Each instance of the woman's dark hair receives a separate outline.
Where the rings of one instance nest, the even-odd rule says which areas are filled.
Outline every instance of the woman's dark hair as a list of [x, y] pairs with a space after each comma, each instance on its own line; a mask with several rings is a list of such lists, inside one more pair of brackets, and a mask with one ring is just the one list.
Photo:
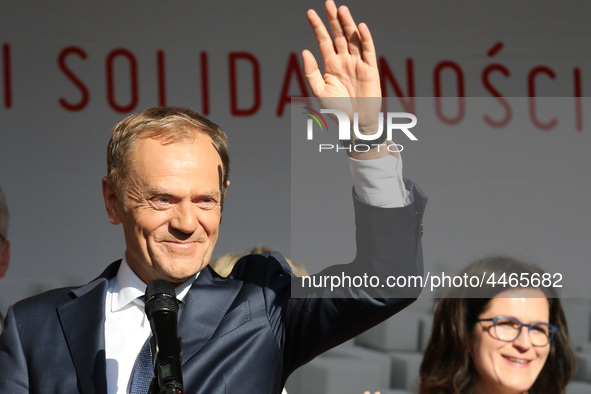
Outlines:
[[[494, 286], [485, 282], [494, 274], [494, 278], [498, 279], [504, 274], [507, 281], [512, 273], [514, 278], [519, 278], [522, 273], [531, 278], [542, 278], [545, 272], [537, 267], [508, 257], [496, 256], [478, 260], [467, 267], [460, 275], [484, 277], [485, 283], [475, 291], [469, 288], [453, 288], [439, 301], [435, 311], [430, 341], [425, 351], [420, 370], [419, 394], [458, 394], [472, 393], [473, 379], [477, 374], [469, 350], [476, 321], [486, 308], [491, 298], [512, 287]], [[541, 281], [539, 287], [549, 301], [549, 322], [557, 326], [558, 330], [553, 340], [548, 357], [544, 366], [530, 390], [529, 394], [544, 393], [564, 393], [566, 387], [575, 374], [575, 359], [570, 344], [566, 319], [558, 296], [550, 286], [543, 287]]]

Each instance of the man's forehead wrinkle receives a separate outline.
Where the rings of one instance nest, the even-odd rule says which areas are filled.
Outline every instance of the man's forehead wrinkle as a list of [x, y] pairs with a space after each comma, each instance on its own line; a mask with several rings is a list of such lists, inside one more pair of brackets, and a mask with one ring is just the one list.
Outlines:
[[[179, 185], [174, 181], [169, 187], [164, 184], [159, 184], [159, 181], [166, 182], [166, 177], [153, 183], [144, 177], [137, 171], [133, 171], [129, 179], [130, 192], [133, 190], [136, 194], [140, 194], [144, 197], [147, 197], [157, 195], [163, 195], [178, 196], [186, 193], [183, 187], [187, 185], [184, 182]], [[214, 196], [220, 194], [221, 174], [221, 165], [217, 166], [219, 180], [217, 186], [203, 187], [199, 190], [190, 191], [191, 197], [196, 197], [206, 195]], [[170, 167], [165, 170], [168, 174], [171, 169]], [[200, 178], [198, 175], [196, 178]]]
[[[144, 196], [149, 197], [157, 195], [168, 196], [180, 196], [181, 193], [165, 188], [157, 186], [147, 187], [144, 191]], [[191, 197], [193, 198], [201, 196], [208, 196], [219, 195], [219, 190], [213, 188], [208, 189], [203, 189], [196, 193], [190, 193]]]
[[[152, 154], [156, 154], [152, 150], [157, 149], [151, 144], [146, 145], [138, 144], [133, 150], [130, 165], [130, 176], [143, 176], [147, 174], [156, 175], [170, 175], [174, 174], [175, 170], [191, 170], [195, 163], [193, 159], [195, 153], [188, 150], [184, 151], [180, 150], [180, 156], [175, 156], [173, 160], [167, 160], [165, 166], [154, 166]], [[144, 138], [144, 142], [150, 140], [158, 143], [160, 146], [165, 147], [172, 145], [184, 146], [188, 147], [193, 144], [197, 143], [195, 138], [191, 140], [193, 142], [186, 144], [182, 142], [168, 144], [164, 144], [159, 140], [152, 138]], [[217, 148], [212, 144], [218, 157], [222, 161]], [[207, 155], [207, 152], [203, 151], [198, 155]], [[208, 138], [210, 137], [204, 134]], [[147, 152], [153, 152], [150, 154]]]
[[172, 193], [168, 190], [164, 188], [157, 186], [152, 186], [154, 187], [149, 187], [145, 189], [144, 194], [147, 198], [148, 197], [156, 195], [171, 195]]

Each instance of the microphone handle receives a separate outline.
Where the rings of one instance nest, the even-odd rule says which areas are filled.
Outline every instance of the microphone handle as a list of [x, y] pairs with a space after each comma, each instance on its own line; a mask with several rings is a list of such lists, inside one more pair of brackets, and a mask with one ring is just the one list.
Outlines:
[[176, 385], [174, 386], [170, 386], [160, 391], [160, 394], [181, 394], [184, 392], [182, 388], [182, 386], [178, 386]]
[[182, 394], [184, 389], [183, 387], [181, 363], [180, 359], [182, 351], [181, 339], [177, 337], [176, 324], [177, 326], [177, 313], [171, 313], [161, 312], [157, 318], [153, 317], [150, 321], [153, 334], [151, 341], [153, 351], [155, 374], [157, 379], [156, 386], [162, 386], [157, 393], [162, 394]]

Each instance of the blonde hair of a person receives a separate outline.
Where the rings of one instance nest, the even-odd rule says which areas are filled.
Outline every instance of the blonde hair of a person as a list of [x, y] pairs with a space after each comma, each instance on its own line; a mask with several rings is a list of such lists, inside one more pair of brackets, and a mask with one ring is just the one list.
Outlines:
[[[246, 255], [255, 254], [263, 254], [270, 253], [274, 251], [272, 248], [264, 247], [255, 247], [245, 254], [226, 254], [217, 258], [210, 263], [211, 267], [222, 277], [227, 277], [231, 272], [238, 260]], [[300, 263], [294, 262], [287, 258], [285, 258], [292, 269], [292, 271], [297, 277], [309, 275], [305, 267]]]

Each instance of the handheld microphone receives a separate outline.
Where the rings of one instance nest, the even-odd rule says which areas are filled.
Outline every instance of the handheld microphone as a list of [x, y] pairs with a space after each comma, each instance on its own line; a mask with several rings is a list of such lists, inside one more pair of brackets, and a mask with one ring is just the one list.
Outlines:
[[152, 351], [153, 363], [158, 386], [155, 391], [160, 394], [182, 394], [184, 391], [181, 364], [181, 354], [182, 350], [181, 340], [177, 335], [177, 325], [179, 305], [172, 284], [162, 279], [157, 279], [148, 284], [145, 295], [145, 310], [148, 317], [153, 335], [150, 341]]

